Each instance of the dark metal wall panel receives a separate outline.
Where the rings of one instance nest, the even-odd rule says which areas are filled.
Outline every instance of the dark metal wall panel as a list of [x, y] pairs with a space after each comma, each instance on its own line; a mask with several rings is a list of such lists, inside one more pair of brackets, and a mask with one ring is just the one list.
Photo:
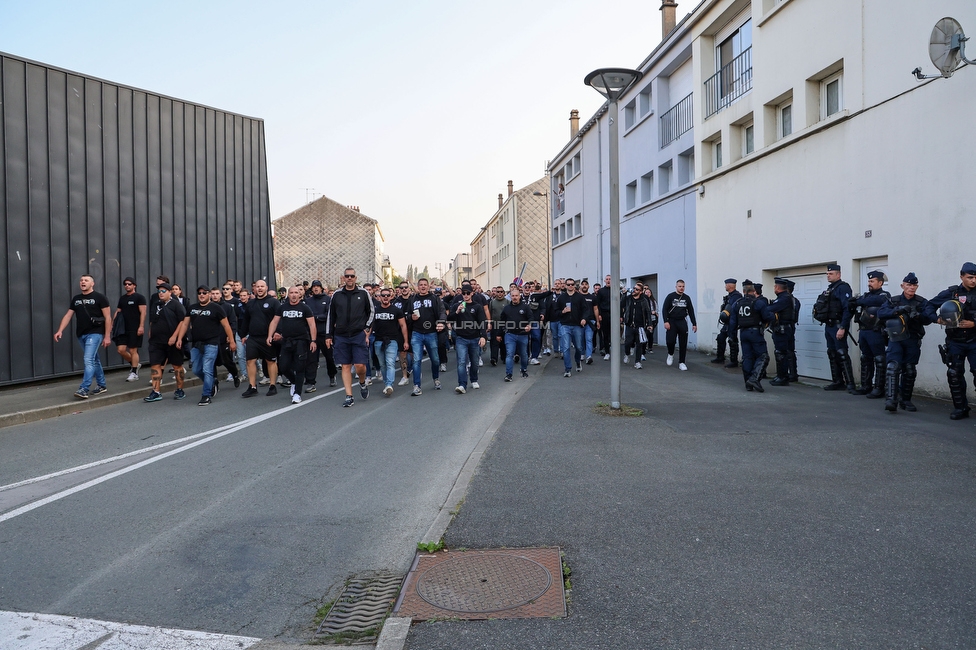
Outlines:
[[[0, 249], [6, 256], [0, 263], [0, 385], [78, 373], [84, 368], [73, 325], [58, 345], [51, 338], [78, 287], [78, 276], [88, 272], [96, 278], [96, 290], [106, 294], [113, 306], [122, 292], [121, 278], [134, 275], [143, 294], [150, 295], [156, 274], [164, 273], [183, 286], [191, 300], [199, 283], [215, 285], [232, 276], [246, 282], [262, 276], [274, 280], [263, 122], [122, 86], [0, 53]], [[122, 365], [113, 348], [102, 357], [110, 365]]]

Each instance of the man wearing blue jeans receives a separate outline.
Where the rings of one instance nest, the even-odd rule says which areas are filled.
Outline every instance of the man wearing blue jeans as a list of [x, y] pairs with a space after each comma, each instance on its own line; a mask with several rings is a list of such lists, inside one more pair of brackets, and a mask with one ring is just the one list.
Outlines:
[[374, 341], [373, 345], [376, 356], [380, 362], [384, 385], [383, 394], [388, 397], [393, 394], [393, 385], [396, 375], [397, 361], [400, 347], [409, 348], [407, 340], [407, 328], [404, 314], [400, 308], [392, 304], [393, 290], [388, 288], [382, 288], [379, 294], [380, 306], [375, 308], [373, 327]]
[[422, 395], [422, 386], [421, 365], [425, 348], [430, 359], [434, 388], [440, 391], [441, 385], [439, 378], [438, 333], [443, 331], [446, 314], [442, 302], [438, 296], [430, 291], [429, 281], [424, 277], [417, 281], [418, 293], [413, 296], [409, 303], [412, 310], [410, 317], [413, 323], [413, 332], [411, 338], [411, 346], [414, 358], [413, 378], [414, 382], [413, 396]]
[[575, 362], [577, 373], [582, 371], [581, 361], [583, 349], [583, 328], [586, 324], [585, 311], [586, 302], [580, 294], [576, 292], [575, 280], [568, 278], [564, 282], [565, 292], [556, 296], [554, 311], [560, 321], [560, 346], [563, 356], [565, 373], [564, 377], [571, 377], [573, 359], [570, 355], [570, 341], [575, 349]]
[[458, 384], [454, 392], [464, 394], [467, 389], [469, 372], [468, 367], [470, 361], [470, 371], [471, 387], [475, 389], [481, 388], [478, 382], [479, 361], [482, 348], [485, 346], [487, 320], [484, 306], [473, 298], [475, 290], [471, 284], [463, 284], [461, 290], [461, 300], [452, 308], [448, 317], [455, 325]]
[[192, 339], [191, 366], [194, 374], [203, 379], [202, 396], [197, 406], [209, 406], [216, 391], [214, 367], [219, 348], [225, 338], [232, 353], [236, 350], [236, 342], [223, 306], [211, 299], [210, 289], [205, 285], [201, 285], [197, 291], [198, 302], [190, 306], [182, 324], [177, 346], [182, 346], [183, 336], [190, 330]]
[[533, 330], [534, 318], [531, 308], [521, 300], [521, 291], [514, 286], [511, 290], [511, 302], [504, 307], [500, 317], [495, 324], [500, 339], [503, 332], [506, 355], [506, 382], [512, 381], [514, 366], [514, 356], [518, 353], [520, 361], [521, 377], [527, 378], [529, 336]]
[[[82, 382], [75, 394], [78, 399], [86, 399], [91, 395], [97, 395], [107, 390], [105, 377], [98, 354], [100, 345], [106, 348], [111, 344], [110, 336], [111, 328], [110, 305], [107, 298], [102, 294], [94, 291], [94, 277], [88, 274], [81, 276], [79, 283], [81, 293], [74, 296], [71, 300], [69, 308], [62, 319], [59, 328], [53, 336], [56, 343], [62, 338], [64, 329], [68, 326], [73, 316], [77, 316], [76, 325], [76, 334], [84, 353], [85, 370]], [[94, 378], [97, 387], [90, 391], [90, 387]]]

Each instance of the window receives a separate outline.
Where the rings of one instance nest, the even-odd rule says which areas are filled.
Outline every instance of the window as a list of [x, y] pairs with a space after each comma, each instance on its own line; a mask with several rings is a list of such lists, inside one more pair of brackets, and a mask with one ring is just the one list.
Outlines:
[[636, 99], [630, 101], [624, 108], [624, 126], [625, 130], [632, 128], [635, 125], [637, 117]]
[[748, 123], [742, 127], [743, 131], [743, 156], [751, 154], [755, 149], [754, 137], [755, 135], [754, 123]]
[[651, 200], [653, 188], [653, 172], [649, 172], [640, 178], [640, 199], [641, 203], [645, 203]]
[[672, 164], [670, 160], [664, 165], [660, 166], [658, 169], [658, 192], [659, 196], [666, 194], [671, 190], [671, 186]]
[[752, 22], [750, 18], [738, 24], [739, 26], [731, 32], [724, 30], [716, 37], [715, 65], [717, 72], [705, 82], [705, 115], [706, 119], [729, 105], [750, 90], [752, 86], [751, 48], [752, 44]]
[[714, 158], [714, 168], [717, 169], [721, 167], [723, 163], [722, 146], [721, 140], [714, 142], [713, 146]]
[[564, 223], [559, 226], [559, 240], [561, 241], [565, 241], [567, 237], [566, 228], [566, 224]]
[[552, 240], [553, 246], [558, 245], [560, 242], [559, 235], [559, 231], [558, 227], [554, 227], [552, 230]]
[[638, 99], [637, 98], [638, 104], [639, 116], [642, 118], [652, 112], [652, 106], [651, 102], [652, 98], [650, 83], [640, 92]]
[[574, 225], [572, 219], [568, 219], [566, 223], [566, 238], [573, 238], [573, 229]]
[[678, 155], [678, 187], [685, 185], [694, 179], [694, 170], [695, 164], [694, 147]]
[[836, 74], [824, 80], [821, 84], [821, 118], [825, 119], [841, 111], [843, 106], [843, 101], [842, 74]]
[[635, 208], [637, 204], [637, 182], [636, 180], [626, 185], [625, 192], [625, 210], [631, 210]]
[[788, 103], [782, 105], [777, 108], [777, 138], [783, 138], [792, 134], [792, 103]]
[[578, 175], [581, 171], [581, 153], [577, 153], [572, 160], [573, 172], [573, 176]]
[[574, 223], [574, 231], [578, 237], [579, 236], [582, 235], [581, 226], [581, 214], [576, 214], [573, 219]]

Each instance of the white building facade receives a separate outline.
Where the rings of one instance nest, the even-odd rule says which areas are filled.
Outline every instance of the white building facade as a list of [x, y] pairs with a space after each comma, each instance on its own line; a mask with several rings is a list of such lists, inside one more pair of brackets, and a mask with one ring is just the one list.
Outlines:
[[[959, 280], [959, 267], [976, 256], [965, 220], [975, 212], [969, 170], [976, 144], [972, 110], [976, 104], [976, 67], [961, 68], [950, 78], [919, 82], [910, 73], [917, 66], [934, 75], [928, 49], [930, 31], [940, 18], [951, 15], [976, 34], [976, 4], [969, 0], [944, 0], [920, 3], [885, 0], [724, 0], [701, 3], [692, 16], [694, 100], [694, 159], [703, 192], [696, 200], [698, 285], [694, 291], [700, 313], [699, 347], [713, 350], [718, 312], [726, 276], [764, 281], [771, 296], [772, 278], [781, 274], [797, 281], [795, 294], [803, 303], [797, 339], [799, 374], [828, 379], [823, 330], [811, 317], [815, 296], [826, 287], [825, 264], [837, 262], [856, 293], [866, 291], [866, 271], [882, 268], [891, 279], [885, 288], [899, 294], [901, 279], [911, 270], [920, 278], [919, 295], [929, 298]], [[936, 346], [945, 339], [940, 326], [929, 326], [918, 371], [918, 391], [947, 396], [945, 373]]]
[[508, 198], [499, 197], [499, 208], [471, 243], [471, 262], [474, 278], [485, 288], [499, 286], [507, 287], [521, 273], [524, 265], [523, 280], [533, 279], [545, 282], [550, 266], [546, 206], [546, 179], [542, 178], [516, 191], [511, 180], [508, 184]]

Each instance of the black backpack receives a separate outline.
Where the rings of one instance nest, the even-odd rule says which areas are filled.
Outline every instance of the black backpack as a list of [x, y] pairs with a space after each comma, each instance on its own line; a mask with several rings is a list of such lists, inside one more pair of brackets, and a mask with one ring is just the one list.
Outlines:
[[830, 319], [830, 294], [829, 290], [825, 290], [818, 297], [813, 307], [812, 315], [815, 320], [821, 323], [827, 323]]

